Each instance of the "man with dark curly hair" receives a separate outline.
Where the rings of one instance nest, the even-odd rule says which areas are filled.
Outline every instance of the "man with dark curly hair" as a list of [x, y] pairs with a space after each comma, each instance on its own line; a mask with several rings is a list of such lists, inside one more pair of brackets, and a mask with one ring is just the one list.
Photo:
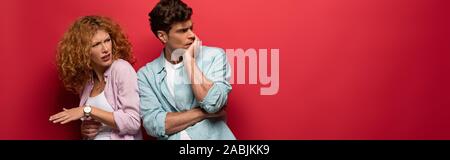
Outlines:
[[193, 23], [191, 19], [192, 9], [183, 2], [179, 0], [161, 0], [152, 10], [149, 14], [149, 18], [151, 29], [155, 36], [165, 45], [160, 57], [142, 67], [138, 72], [138, 79], [141, 113], [144, 127], [149, 134], [160, 139], [183, 140], [215, 140], [222, 139], [234, 141], [235, 137], [225, 122], [224, 119], [226, 115], [224, 108], [227, 102], [228, 94], [231, 90], [231, 86], [229, 82], [231, 75], [230, 67], [226, 55], [222, 49], [212, 47], [202, 46], [200, 41], [193, 31]]

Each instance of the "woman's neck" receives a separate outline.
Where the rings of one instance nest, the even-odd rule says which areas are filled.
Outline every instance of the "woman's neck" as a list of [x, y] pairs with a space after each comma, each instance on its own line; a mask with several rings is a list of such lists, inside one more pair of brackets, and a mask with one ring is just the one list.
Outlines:
[[94, 77], [95, 75], [94, 79], [96, 78], [99, 82], [103, 82], [104, 80], [104, 74], [107, 68], [103, 67], [93, 67], [94, 73]]

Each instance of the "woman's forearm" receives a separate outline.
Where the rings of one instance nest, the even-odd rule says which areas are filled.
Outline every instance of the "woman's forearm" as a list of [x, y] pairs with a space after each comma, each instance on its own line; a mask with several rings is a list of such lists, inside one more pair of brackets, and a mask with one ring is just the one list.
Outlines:
[[112, 112], [108, 112], [97, 108], [98, 107], [92, 107], [92, 110], [90, 116], [96, 120], [101, 122], [115, 129], [117, 129], [117, 126], [114, 120], [114, 117]]

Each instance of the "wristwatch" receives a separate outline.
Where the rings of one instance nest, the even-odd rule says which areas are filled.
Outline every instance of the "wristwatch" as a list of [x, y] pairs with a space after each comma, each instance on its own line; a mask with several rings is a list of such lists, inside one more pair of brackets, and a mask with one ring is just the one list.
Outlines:
[[91, 106], [90, 105], [86, 105], [83, 109], [84, 115], [85, 117], [89, 117], [92, 110]]

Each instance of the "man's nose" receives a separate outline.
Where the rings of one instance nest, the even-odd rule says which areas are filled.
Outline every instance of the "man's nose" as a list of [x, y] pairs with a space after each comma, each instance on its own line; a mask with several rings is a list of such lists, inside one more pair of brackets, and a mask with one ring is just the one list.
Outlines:
[[195, 40], [195, 33], [191, 30], [189, 30], [188, 33], [188, 38], [192, 40]]

